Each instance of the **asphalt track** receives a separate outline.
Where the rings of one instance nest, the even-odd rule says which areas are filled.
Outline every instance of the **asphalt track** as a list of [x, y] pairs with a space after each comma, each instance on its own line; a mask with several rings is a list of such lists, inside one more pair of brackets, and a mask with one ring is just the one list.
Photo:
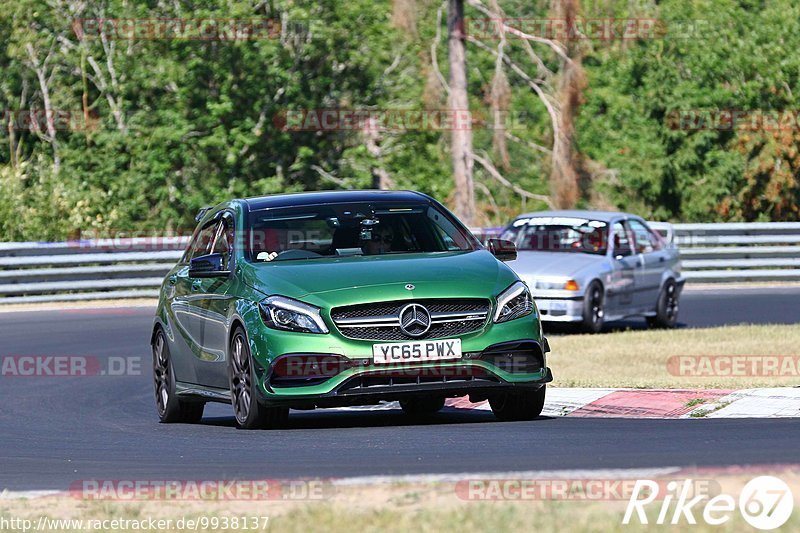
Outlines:
[[[410, 418], [398, 411], [294, 413], [287, 428], [270, 431], [236, 431], [227, 406], [210, 404], [200, 425], [159, 425], [155, 417], [150, 376], [148, 338], [153, 310], [144, 308], [0, 313], [0, 356], [73, 355], [102, 357], [143, 357], [140, 375], [75, 377], [0, 377], [0, 490], [65, 490], [76, 481], [91, 479], [197, 480], [202, 479], [321, 477], [577, 469], [796, 464], [800, 427], [796, 419], [752, 420], [658, 420], [543, 418], [533, 422], [499, 423], [488, 413], [450, 410], [425, 421]], [[796, 323], [800, 314], [800, 288], [687, 292], [681, 304], [682, 327], [701, 327], [744, 322], [769, 323]], [[642, 327], [641, 320], [610, 327]]]

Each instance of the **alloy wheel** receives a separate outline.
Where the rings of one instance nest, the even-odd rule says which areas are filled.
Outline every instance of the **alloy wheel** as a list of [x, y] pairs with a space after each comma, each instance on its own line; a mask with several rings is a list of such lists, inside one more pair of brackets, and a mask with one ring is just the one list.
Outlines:
[[159, 332], [153, 345], [153, 355], [154, 383], [158, 414], [163, 417], [165, 415], [170, 398], [170, 362], [163, 333]]
[[243, 335], [237, 333], [233, 342], [231, 358], [232, 366], [232, 384], [233, 406], [236, 418], [240, 424], [244, 424], [249, 415], [251, 399], [251, 384], [252, 378], [249, 354], [245, 347]]
[[591, 319], [594, 325], [602, 321], [604, 314], [602, 296], [602, 292], [599, 287], [595, 285], [592, 290], [591, 297]]

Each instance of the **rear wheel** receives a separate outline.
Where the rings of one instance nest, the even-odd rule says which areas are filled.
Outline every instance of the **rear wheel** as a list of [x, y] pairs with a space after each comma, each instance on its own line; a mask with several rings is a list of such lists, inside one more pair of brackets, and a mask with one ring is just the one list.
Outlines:
[[286, 422], [288, 418], [289, 409], [282, 407], [267, 407], [258, 402], [256, 387], [257, 381], [247, 340], [243, 328], [237, 328], [231, 341], [229, 364], [229, 369], [232, 404], [236, 421], [238, 427], [244, 429], [263, 429], [276, 427]]
[[490, 398], [489, 401], [492, 411], [499, 420], [506, 421], [523, 421], [532, 420], [539, 416], [543, 410], [546, 393], [546, 385], [542, 385], [538, 390], [531, 391], [508, 393], [498, 396]]
[[154, 338], [152, 346], [153, 356], [153, 370], [156, 405], [160, 422], [165, 423], [195, 423], [201, 420], [204, 409], [204, 402], [190, 402], [182, 401], [177, 397], [174, 371], [169, 350], [164, 333], [160, 328]]
[[652, 317], [646, 317], [649, 327], [672, 328], [676, 327], [679, 307], [679, 299], [677, 283], [671, 279], [666, 282], [659, 295], [656, 310], [656, 315]]
[[444, 407], [445, 399], [437, 397], [432, 397], [428, 398], [416, 398], [400, 401], [400, 406], [406, 414], [413, 415], [424, 415], [433, 414], [439, 411]]
[[597, 333], [601, 331], [604, 323], [604, 293], [602, 285], [598, 281], [593, 281], [587, 288], [585, 293], [584, 302], [582, 328], [585, 331], [591, 333]]

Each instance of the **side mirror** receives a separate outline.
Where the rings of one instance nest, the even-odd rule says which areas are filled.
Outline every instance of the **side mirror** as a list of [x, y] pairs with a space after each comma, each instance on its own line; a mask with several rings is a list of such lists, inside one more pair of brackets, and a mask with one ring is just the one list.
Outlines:
[[191, 260], [188, 276], [194, 278], [206, 278], [225, 277], [229, 276], [232, 272], [223, 269], [224, 258], [223, 254], [216, 253], [198, 257]]
[[487, 248], [499, 261], [512, 261], [517, 259], [517, 249], [515, 243], [511, 241], [492, 238], [487, 241]]

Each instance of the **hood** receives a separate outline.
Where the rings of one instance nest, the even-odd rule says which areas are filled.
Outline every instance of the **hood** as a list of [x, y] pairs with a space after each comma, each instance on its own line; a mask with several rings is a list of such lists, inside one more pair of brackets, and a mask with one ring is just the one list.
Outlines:
[[[302, 300], [321, 307], [328, 307], [381, 301], [429, 298], [491, 298], [514, 282], [517, 278], [513, 271], [484, 250], [469, 252], [445, 252], [439, 253], [344, 257], [268, 263], [248, 263], [241, 268], [245, 283], [266, 295], [281, 295]], [[405, 289], [408, 284], [415, 285], [413, 290]]]
[[602, 264], [607, 260], [606, 256], [581, 253], [559, 252], [519, 251], [517, 260], [507, 264], [522, 277], [538, 276], [543, 277], [571, 277], [576, 275], [585, 268]]

